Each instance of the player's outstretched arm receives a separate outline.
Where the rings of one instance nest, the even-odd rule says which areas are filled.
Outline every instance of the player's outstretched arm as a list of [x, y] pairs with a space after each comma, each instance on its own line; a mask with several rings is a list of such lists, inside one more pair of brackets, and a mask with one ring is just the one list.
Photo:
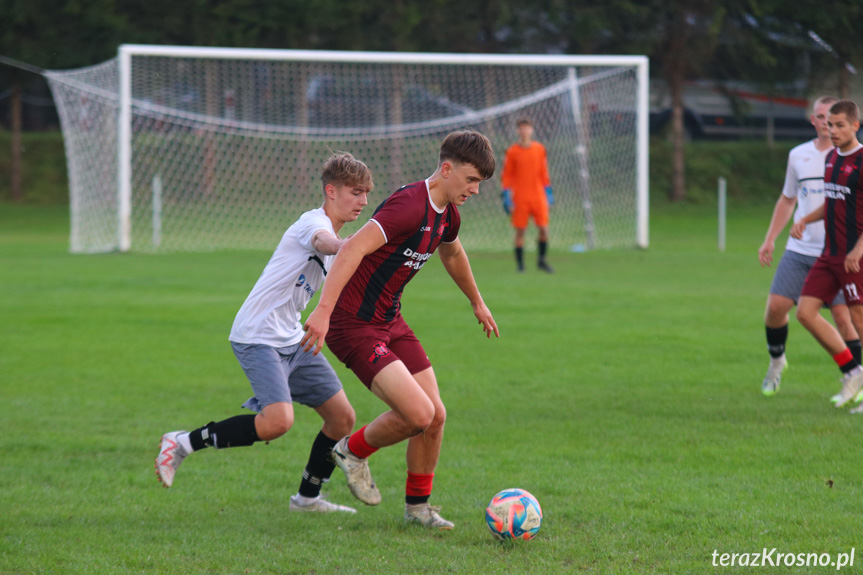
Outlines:
[[816, 221], [823, 219], [825, 214], [825, 207], [823, 204], [818, 208], [817, 208], [802, 218], [791, 227], [790, 234], [791, 236], [797, 239], [801, 239], [807, 225]]
[[762, 267], [766, 266], [770, 266], [775, 245], [775, 240], [790, 220], [796, 203], [796, 199], [790, 198], [784, 194], [780, 194], [773, 212], [765, 239], [758, 251], [759, 261]]
[[499, 338], [499, 331], [490, 311], [484, 303], [474, 279], [467, 255], [462, 246], [460, 241], [457, 237], [453, 243], [441, 243], [438, 249], [444, 267], [460, 289], [468, 298], [471, 303], [475, 315], [489, 339], [493, 332]]
[[339, 250], [327, 275], [318, 305], [308, 318], [304, 326], [306, 333], [300, 344], [306, 352], [314, 347], [314, 355], [318, 354], [322, 349], [329, 326], [329, 320], [336, 303], [344, 288], [365, 256], [375, 251], [385, 243], [385, 239], [378, 225], [373, 222], [369, 222], [358, 232], [344, 243]]
[[314, 235], [312, 239], [312, 247], [318, 252], [325, 255], [333, 255], [337, 253], [343, 244], [347, 243], [347, 239], [343, 239], [336, 236], [326, 230], [318, 230]]

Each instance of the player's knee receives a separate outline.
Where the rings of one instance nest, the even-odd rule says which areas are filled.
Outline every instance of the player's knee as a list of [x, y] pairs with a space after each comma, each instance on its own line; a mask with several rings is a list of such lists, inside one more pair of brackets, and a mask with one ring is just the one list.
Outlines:
[[441, 403], [438, 403], [435, 407], [435, 413], [431, 423], [429, 429], [435, 430], [439, 430], [443, 428], [446, 420], [447, 415], [445, 406]]
[[799, 322], [805, 327], [811, 326], [814, 319], [815, 314], [811, 313], [808, 308], [804, 308], [798, 307], [796, 313], [796, 317]]
[[270, 441], [282, 436], [289, 431], [293, 423], [293, 418], [292, 414], [279, 414], [268, 417], [262, 419], [263, 425], [258, 426], [257, 432], [260, 439], [264, 441]]
[[[784, 306], [772, 300], [768, 301], [766, 313], [766, 320], [770, 323], [775, 323], [786, 315], [789, 311]], [[768, 320], [776, 320], [772, 322]]]
[[351, 406], [347, 406], [347, 408], [338, 413], [335, 417], [330, 418], [328, 425], [336, 436], [341, 437], [349, 434], [353, 431], [356, 421], [356, 416], [355, 411]]
[[410, 414], [405, 420], [407, 435], [411, 437], [422, 433], [431, 426], [435, 416], [435, 410], [430, 401], [427, 406], [422, 406]]
[[419, 435], [427, 430], [430, 426], [433, 420], [433, 415], [426, 417], [418, 417], [408, 422], [407, 436], [411, 437]]
[[798, 308], [796, 312], [795, 311], [795, 316], [799, 323], [800, 323], [805, 326], [806, 326], [808, 322], [809, 316], [799, 308]]

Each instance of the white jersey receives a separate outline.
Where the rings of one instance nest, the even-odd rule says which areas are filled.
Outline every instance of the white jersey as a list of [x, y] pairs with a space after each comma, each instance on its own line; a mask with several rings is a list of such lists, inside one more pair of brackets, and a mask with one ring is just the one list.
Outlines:
[[[825, 159], [832, 147], [819, 151], [815, 145], [815, 140], [795, 146], [789, 153], [785, 182], [782, 193], [787, 197], [798, 200], [794, 218], [795, 223], [824, 204], [823, 182], [825, 167]], [[801, 239], [799, 240], [789, 236], [785, 249], [804, 255], [818, 257], [823, 252], [825, 237], [825, 226], [822, 220], [807, 225]]]
[[236, 316], [229, 338], [233, 343], [262, 344], [274, 347], [284, 347], [300, 343], [304, 333], [300, 322], [301, 314], [310, 300], [321, 286], [334, 256], [317, 253], [312, 246], [312, 238], [317, 231], [324, 230], [336, 236], [331, 222], [322, 207], [305, 213], [286, 231], [274, 253]]

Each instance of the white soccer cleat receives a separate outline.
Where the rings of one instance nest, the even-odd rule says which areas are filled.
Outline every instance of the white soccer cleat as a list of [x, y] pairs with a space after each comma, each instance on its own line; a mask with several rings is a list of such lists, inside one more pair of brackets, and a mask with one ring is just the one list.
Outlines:
[[171, 487], [178, 467], [189, 453], [178, 441], [177, 437], [186, 431], [177, 431], [164, 434], [161, 439], [159, 453], [155, 461], [155, 467], [157, 476], [160, 482], [167, 488]]
[[326, 500], [325, 496], [322, 495], [314, 499], [309, 503], [304, 504], [300, 503], [299, 495], [295, 495], [290, 497], [289, 511], [304, 512], [313, 512], [328, 513], [337, 512], [356, 513], [356, 509], [346, 506], [339, 505]]
[[348, 436], [336, 443], [332, 451], [333, 461], [345, 474], [349, 489], [355, 497], [367, 505], [378, 505], [381, 501], [381, 496], [371, 476], [367, 460], [356, 457], [348, 448]]
[[858, 396], [858, 394], [863, 386], [863, 368], [858, 367], [843, 376], [841, 380], [843, 385], [841, 392], [832, 398], [837, 400], [834, 403], [836, 407], [841, 407]]
[[789, 364], [784, 354], [778, 358], [771, 360], [767, 373], [762, 383], [762, 393], [766, 396], [771, 396], [778, 392], [780, 387], [781, 379], [782, 374]]
[[412, 505], [410, 504], [405, 504], [405, 520], [411, 523], [418, 523], [431, 529], [450, 530], [454, 528], [454, 523], [444, 519], [439, 515], [440, 507], [432, 506], [426, 503]]

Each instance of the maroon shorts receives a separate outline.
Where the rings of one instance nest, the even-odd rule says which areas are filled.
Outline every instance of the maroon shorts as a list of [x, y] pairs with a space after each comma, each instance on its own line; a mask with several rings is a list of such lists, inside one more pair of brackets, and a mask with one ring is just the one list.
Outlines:
[[820, 256], [809, 272], [802, 289], [801, 296], [808, 296], [818, 298], [829, 305], [842, 289], [847, 305], [863, 305], [863, 271], [855, 273], [847, 273], [844, 268], [845, 262], [845, 256]]
[[418, 339], [400, 314], [392, 321], [385, 323], [371, 323], [346, 314], [333, 313], [330, 323], [330, 327], [326, 337], [326, 344], [334, 355], [356, 374], [362, 383], [370, 389], [373, 379], [383, 368], [396, 361], [402, 361], [411, 373], [415, 374], [431, 367], [431, 363]]

